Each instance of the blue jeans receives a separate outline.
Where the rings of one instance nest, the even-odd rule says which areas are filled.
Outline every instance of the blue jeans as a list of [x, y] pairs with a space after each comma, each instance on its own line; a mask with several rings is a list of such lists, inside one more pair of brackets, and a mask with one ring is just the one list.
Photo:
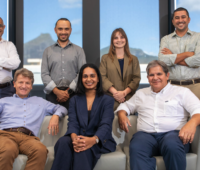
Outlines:
[[188, 153], [190, 148], [190, 144], [183, 145], [183, 144], [178, 135], [179, 135], [179, 131], [172, 131], [164, 133], [148, 133], [140, 131], [136, 133], [135, 133], [132, 138], [130, 144], [130, 151], [129, 149], [130, 155], [130, 164], [131, 170], [155, 170], [156, 166], [156, 159], [153, 157], [156, 156], [162, 155], [164, 160], [165, 164], [167, 170], [185, 170], [186, 168], [186, 153]]

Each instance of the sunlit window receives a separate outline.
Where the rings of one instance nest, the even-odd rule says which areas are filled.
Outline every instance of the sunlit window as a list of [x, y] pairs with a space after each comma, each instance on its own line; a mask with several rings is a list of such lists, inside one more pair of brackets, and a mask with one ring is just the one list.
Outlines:
[[30, 70], [34, 73], [35, 80], [34, 84], [43, 84], [41, 78], [41, 62], [43, 53], [45, 49], [49, 46], [53, 44], [57, 41], [57, 37], [54, 31], [56, 21], [60, 18], [67, 18], [71, 21], [72, 27], [72, 33], [70, 37], [71, 42], [78, 45], [82, 47], [82, 0], [70, 1], [72, 0], [32, 0], [34, 1], [28, 0], [24, 0], [24, 67]]
[[129, 42], [130, 50], [133, 55], [137, 56], [140, 64], [141, 70], [141, 76], [142, 78], [140, 83], [148, 83], [146, 71], [146, 67], [149, 62], [158, 58], [159, 46], [159, 0], [140, 0], [142, 1], [136, 0], [125, 0], [127, 1], [117, 0], [114, 1], [110, 0], [100, 0], [100, 55], [108, 53], [110, 43], [111, 35], [113, 30], [120, 27], [124, 29], [128, 37]]

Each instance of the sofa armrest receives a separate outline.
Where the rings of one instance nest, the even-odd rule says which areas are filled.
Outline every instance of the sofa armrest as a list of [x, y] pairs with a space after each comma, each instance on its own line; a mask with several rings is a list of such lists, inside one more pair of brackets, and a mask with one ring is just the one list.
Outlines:
[[199, 170], [200, 168], [200, 124], [198, 127], [197, 125], [195, 136], [193, 141], [191, 145], [191, 151], [192, 153], [196, 153], [197, 155], [197, 169]]
[[64, 135], [66, 133], [67, 129], [68, 116], [66, 116], [63, 118], [59, 120], [59, 132], [58, 134], [53, 136], [48, 134], [48, 125], [50, 120], [52, 116], [46, 116], [44, 119], [40, 129], [39, 135], [38, 136], [43, 144], [47, 147], [54, 146], [58, 139]]

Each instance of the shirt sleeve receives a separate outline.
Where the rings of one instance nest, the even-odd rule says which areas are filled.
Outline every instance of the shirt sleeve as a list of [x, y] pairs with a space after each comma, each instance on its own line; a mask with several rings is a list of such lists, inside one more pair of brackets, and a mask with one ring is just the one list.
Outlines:
[[195, 114], [200, 114], [200, 101], [193, 92], [192, 93], [189, 89], [185, 89], [184, 95], [183, 98], [183, 106], [187, 111], [188, 112], [190, 113], [191, 117]]
[[[79, 72], [81, 67], [86, 63], [86, 59], [85, 54], [83, 49], [81, 48], [82, 49], [78, 51], [78, 72]], [[70, 83], [69, 88], [73, 90], [74, 91], [75, 91], [77, 82], [78, 80], [78, 76], [80, 75], [77, 74], [76, 78]]]
[[48, 65], [48, 49], [45, 49], [44, 53], [43, 54], [41, 68], [41, 76], [44, 86], [45, 86], [44, 91], [47, 94], [49, 94], [56, 86], [55, 82], [51, 79], [50, 75], [50, 71]]
[[99, 70], [101, 74], [102, 78], [103, 85], [103, 89], [105, 92], [108, 91], [111, 86], [113, 86], [113, 83], [108, 79], [107, 74], [107, 66], [106, 57], [109, 57], [106, 55], [104, 56], [102, 56], [100, 65]]
[[196, 44], [195, 50], [194, 51], [195, 55], [192, 56], [185, 59], [185, 61], [189, 67], [200, 67], [200, 34], [199, 34], [197, 43]]
[[127, 115], [134, 114], [136, 110], [136, 105], [137, 91], [136, 94], [135, 94], [127, 101], [123, 103], [121, 103], [115, 111], [114, 113], [117, 114], [118, 111], [123, 110], [127, 112], [125, 113], [129, 114]]
[[45, 104], [46, 108], [46, 115], [57, 115], [61, 118], [67, 115], [68, 112], [66, 108], [58, 104], [57, 105], [50, 102], [46, 101], [46, 106]]
[[21, 62], [19, 58], [19, 56], [17, 52], [17, 50], [15, 46], [12, 42], [6, 42], [7, 44], [6, 50], [8, 54], [8, 57], [0, 58], [0, 66], [3, 67], [7, 68], [8, 69], [13, 70], [17, 69], [19, 65]]
[[167, 48], [170, 50], [169, 47], [169, 43], [167, 39], [167, 36], [166, 36], [161, 39], [161, 40], [159, 52], [158, 57], [159, 60], [164, 62], [167, 66], [172, 66], [176, 65], [174, 64], [177, 56], [177, 54], [162, 54], [161, 51], [162, 49]]

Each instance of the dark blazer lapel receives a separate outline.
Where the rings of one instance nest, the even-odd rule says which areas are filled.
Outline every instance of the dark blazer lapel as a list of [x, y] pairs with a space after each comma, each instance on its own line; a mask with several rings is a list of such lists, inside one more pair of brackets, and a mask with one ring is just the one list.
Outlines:
[[121, 78], [121, 70], [118, 59], [117, 58], [115, 54], [114, 57], [114, 63], [117, 69], [120, 76]]
[[128, 56], [125, 54], [124, 56], [124, 60], [123, 73], [123, 80], [124, 80], [127, 69], [128, 68], [129, 60]]
[[98, 97], [97, 94], [93, 103], [90, 117], [90, 120], [93, 118], [97, 111], [99, 107], [99, 106], [101, 103], [102, 96]]
[[87, 103], [86, 96], [85, 95], [81, 95], [79, 98], [77, 105], [78, 111], [79, 109], [78, 114], [80, 114], [85, 125], [86, 127], [88, 124], [88, 116]]

